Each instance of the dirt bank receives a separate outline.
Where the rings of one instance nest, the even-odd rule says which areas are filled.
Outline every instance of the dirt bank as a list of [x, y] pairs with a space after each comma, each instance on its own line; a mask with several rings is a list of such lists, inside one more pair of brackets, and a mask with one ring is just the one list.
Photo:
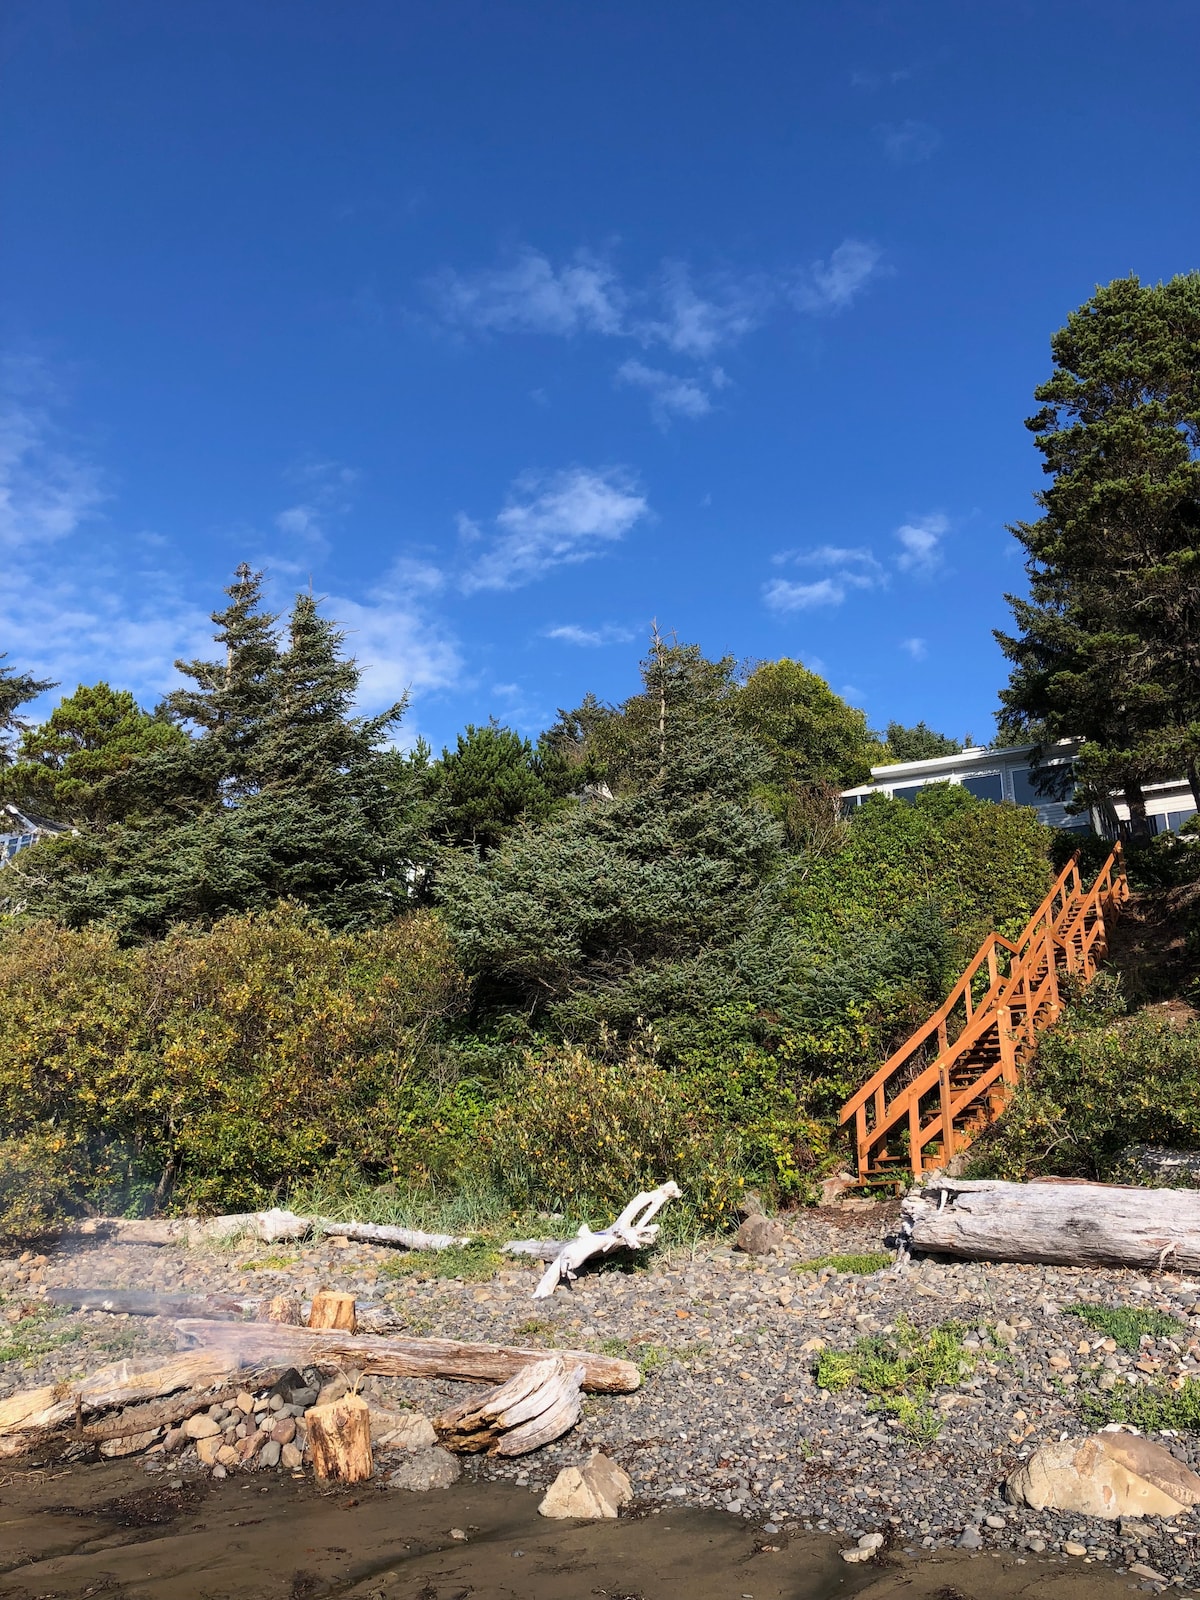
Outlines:
[[[847, 1567], [832, 1540], [814, 1536], [766, 1539], [741, 1518], [681, 1509], [608, 1524], [551, 1524], [538, 1517], [533, 1493], [485, 1481], [426, 1496], [399, 1496], [379, 1491], [325, 1494], [291, 1480], [149, 1481], [139, 1465], [80, 1466], [59, 1474], [14, 1472], [0, 1481], [0, 1595], [6, 1600], [62, 1600], [101, 1595], [107, 1600], [312, 1600], [332, 1594], [352, 1600], [532, 1600], [747, 1600], [831, 1600], [835, 1596], [889, 1600], [1101, 1600], [1127, 1594], [1130, 1580], [1096, 1567], [953, 1551], [914, 1560], [894, 1554], [888, 1566]], [[451, 1528], [468, 1533], [465, 1542], [451, 1536]]]

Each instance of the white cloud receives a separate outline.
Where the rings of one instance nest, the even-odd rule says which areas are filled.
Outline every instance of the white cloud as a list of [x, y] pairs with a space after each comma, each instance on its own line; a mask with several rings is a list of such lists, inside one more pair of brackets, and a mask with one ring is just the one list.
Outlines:
[[829, 577], [810, 583], [795, 583], [782, 579], [771, 580], [764, 587], [764, 598], [769, 609], [783, 612], [827, 606], [837, 606], [844, 602], [847, 591], [845, 583]]
[[591, 629], [572, 624], [565, 624], [546, 629], [544, 637], [561, 642], [582, 647], [597, 647], [617, 643], [629, 643], [635, 636], [633, 630], [620, 626], [607, 624]]
[[900, 526], [896, 532], [896, 537], [902, 547], [902, 552], [895, 560], [901, 570], [923, 575], [931, 574], [941, 563], [940, 541], [950, 528], [948, 518], [940, 513], [933, 513]]
[[[650, 395], [652, 415], [660, 425], [666, 427], [673, 416], [697, 418], [711, 412], [712, 404], [708, 390], [699, 379], [674, 374], [650, 367], [635, 358], [623, 362], [616, 375], [618, 383], [644, 388]], [[722, 370], [716, 367], [707, 380], [715, 388], [724, 387], [727, 381]]]
[[913, 165], [927, 160], [935, 153], [941, 142], [941, 136], [938, 130], [924, 122], [908, 119], [898, 123], [882, 123], [876, 128], [887, 159], [895, 165]]
[[583, 332], [615, 335], [623, 330], [626, 297], [612, 267], [580, 250], [568, 264], [556, 269], [545, 255], [530, 247], [522, 247], [509, 264], [465, 275], [447, 268], [432, 281], [431, 290], [444, 320], [455, 326], [486, 333], [520, 332], [570, 336]]
[[54, 395], [38, 363], [8, 360], [0, 370], [0, 547], [12, 550], [42, 546], [70, 537], [83, 522], [95, 516], [106, 497], [96, 466], [67, 450], [47, 408]]
[[921, 661], [926, 659], [928, 652], [927, 643], [923, 638], [913, 637], [901, 641], [900, 648], [909, 654], [914, 661]]
[[515, 482], [508, 505], [494, 518], [499, 532], [462, 576], [460, 585], [467, 594], [487, 589], [504, 591], [530, 582], [556, 567], [593, 558], [606, 546], [621, 539], [650, 509], [632, 477], [622, 469], [593, 470], [576, 467], [545, 477], [529, 472]]
[[359, 476], [355, 470], [336, 462], [310, 461], [293, 468], [288, 477], [304, 494], [304, 499], [279, 513], [274, 520], [276, 528], [290, 539], [306, 546], [308, 554], [327, 551], [331, 525], [343, 519], [353, 507], [348, 493]]
[[772, 558], [774, 564], [824, 568], [828, 569], [826, 576], [811, 582], [797, 583], [781, 578], [772, 579], [764, 586], [763, 593], [768, 608], [782, 612], [843, 604], [851, 590], [880, 587], [886, 583], [886, 573], [868, 548], [822, 545], [809, 550], [794, 550], [782, 552]]
[[882, 251], [870, 241], [847, 238], [832, 252], [827, 261], [816, 260], [797, 279], [792, 290], [793, 301], [800, 309], [813, 313], [836, 312], [850, 305], [863, 288], [881, 272]]
[[776, 293], [768, 280], [758, 277], [737, 281], [726, 278], [717, 282], [711, 295], [706, 296], [695, 291], [688, 268], [680, 263], [668, 263], [653, 293], [660, 307], [660, 315], [634, 324], [635, 335], [645, 344], [662, 343], [678, 354], [699, 359], [709, 358], [719, 347], [736, 344], [763, 322]]
[[845, 308], [880, 269], [881, 250], [869, 242], [847, 237], [823, 260], [815, 261], [801, 271], [709, 274], [698, 283], [687, 263], [664, 261], [656, 275], [640, 285], [625, 284], [612, 264], [581, 251], [560, 267], [539, 251], [526, 245], [501, 265], [467, 274], [446, 268], [427, 285], [441, 320], [453, 328], [484, 334], [529, 333], [571, 338], [586, 333], [632, 341], [646, 348], [661, 346], [680, 356], [697, 361], [710, 360], [718, 350], [733, 347], [763, 325], [781, 303], [812, 314]]

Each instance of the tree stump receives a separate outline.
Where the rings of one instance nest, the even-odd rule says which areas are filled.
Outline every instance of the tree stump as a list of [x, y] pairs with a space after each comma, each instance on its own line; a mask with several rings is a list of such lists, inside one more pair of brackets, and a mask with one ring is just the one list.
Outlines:
[[300, 1300], [284, 1295], [280, 1295], [264, 1301], [260, 1306], [255, 1321], [298, 1326], [303, 1324], [302, 1309]]
[[320, 1289], [314, 1294], [307, 1326], [316, 1329], [331, 1329], [353, 1333], [356, 1329], [355, 1298], [349, 1293], [325, 1289]]
[[305, 1415], [308, 1445], [314, 1472], [319, 1478], [353, 1483], [370, 1479], [373, 1469], [368, 1405], [360, 1396], [349, 1394], [329, 1405], [311, 1407]]

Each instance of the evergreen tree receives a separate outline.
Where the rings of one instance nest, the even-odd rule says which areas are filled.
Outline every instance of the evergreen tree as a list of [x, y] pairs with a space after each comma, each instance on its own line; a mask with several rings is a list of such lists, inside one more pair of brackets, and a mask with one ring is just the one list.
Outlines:
[[0, 769], [12, 759], [11, 736], [24, 728], [23, 720], [17, 715], [20, 707], [55, 685], [50, 680], [37, 680], [30, 674], [21, 674], [7, 664], [7, 653], [0, 652]]
[[565, 761], [555, 749], [537, 750], [529, 740], [494, 721], [482, 726], [471, 725], [457, 737], [455, 749], [444, 749], [439, 770], [438, 836], [451, 846], [483, 852], [493, 849], [519, 820], [538, 821], [546, 818], [563, 792], [568, 773]]
[[782, 787], [848, 787], [868, 780], [871, 766], [883, 754], [877, 737], [870, 732], [864, 713], [838, 697], [823, 679], [792, 659], [759, 663], [746, 679], [737, 696], [738, 713], [745, 726], [772, 759], [775, 783]]
[[910, 728], [898, 722], [889, 722], [886, 729], [886, 753], [881, 764], [887, 764], [925, 760], [959, 753], [963, 747], [961, 743], [931, 729], [922, 720]]
[[1044, 406], [1028, 421], [1052, 483], [1037, 499], [1044, 515], [1012, 529], [1027, 551], [1030, 598], [1009, 597], [1018, 631], [996, 636], [1014, 668], [1002, 699], [1001, 724], [1010, 735], [1040, 723], [1049, 738], [1080, 737], [1084, 741], [1076, 765], [1081, 781], [1092, 790], [1123, 790], [1135, 825], [1145, 822], [1144, 784], [1186, 769], [1200, 801], [1200, 461], [1200, 272], [1149, 288], [1132, 275], [1099, 289], [1051, 340], [1056, 370], [1035, 393]]
[[0, 796], [63, 823], [105, 823], [125, 816], [122, 780], [132, 767], [154, 754], [169, 751], [177, 754], [187, 746], [186, 736], [162, 715], [153, 716], [141, 710], [129, 691], [114, 691], [106, 682], [80, 687], [62, 700], [43, 724], [25, 729], [20, 738], [13, 765], [0, 775]]

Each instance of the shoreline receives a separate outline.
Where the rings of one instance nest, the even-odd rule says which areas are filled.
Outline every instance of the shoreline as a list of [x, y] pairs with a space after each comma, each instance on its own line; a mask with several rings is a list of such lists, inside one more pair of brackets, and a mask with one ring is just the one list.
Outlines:
[[[878, 1250], [895, 1208], [880, 1204], [800, 1212], [785, 1217], [783, 1251], [768, 1257], [741, 1256], [723, 1243], [658, 1254], [636, 1269], [591, 1271], [544, 1303], [530, 1299], [539, 1268], [514, 1263], [481, 1283], [439, 1278], [433, 1266], [384, 1248], [329, 1239], [293, 1246], [150, 1247], [89, 1241], [0, 1263], [0, 1313], [20, 1332], [21, 1351], [0, 1362], [0, 1395], [112, 1363], [174, 1349], [170, 1326], [151, 1319], [86, 1312], [42, 1316], [47, 1288], [71, 1286], [246, 1297], [338, 1288], [383, 1305], [402, 1331], [504, 1343], [588, 1347], [630, 1355], [648, 1374], [633, 1395], [589, 1396], [576, 1432], [528, 1457], [471, 1465], [462, 1492], [509, 1488], [528, 1498], [598, 1447], [619, 1462], [633, 1480], [636, 1511], [672, 1517], [716, 1515], [760, 1540], [793, 1550], [808, 1539], [832, 1539], [843, 1593], [857, 1592], [858, 1573], [835, 1552], [879, 1531], [902, 1561], [998, 1559], [1024, 1575], [1070, 1543], [1087, 1554], [1064, 1556], [1063, 1570], [1139, 1584], [1127, 1568], [1141, 1563], [1192, 1593], [1200, 1590], [1200, 1520], [1195, 1514], [1129, 1526], [1006, 1505], [1000, 1492], [1006, 1474], [1042, 1442], [1089, 1431], [1078, 1415], [1080, 1388], [1200, 1373], [1200, 1287], [1191, 1280], [1118, 1271], [1023, 1267], [929, 1260], [873, 1276], [796, 1271], [802, 1262], [832, 1253]], [[821, 1389], [814, 1374], [821, 1350], [842, 1351], [903, 1319], [923, 1332], [951, 1321], [961, 1324], [971, 1370], [929, 1395], [932, 1438], [913, 1439], [864, 1392]], [[1116, 1355], [1067, 1309], [1075, 1300], [1166, 1310], [1188, 1328], [1190, 1337]], [[435, 1412], [468, 1392], [462, 1383], [365, 1378], [361, 1391], [381, 1404]], [[1192, 1467], [1200, 1466], [1200, 1435], [1161, 1440]], [[397, 1516], [424, 1515], [404, 1508], [428, 1497], [392, 1491]], [[187, 1460], [158, 1459], [166, 1479], [191, 1473]], [[235, 1484], [283, 1483], [268, 1470], [229, 1478]], [[166, 1480], [142, 1475], [145, 1490]]]

